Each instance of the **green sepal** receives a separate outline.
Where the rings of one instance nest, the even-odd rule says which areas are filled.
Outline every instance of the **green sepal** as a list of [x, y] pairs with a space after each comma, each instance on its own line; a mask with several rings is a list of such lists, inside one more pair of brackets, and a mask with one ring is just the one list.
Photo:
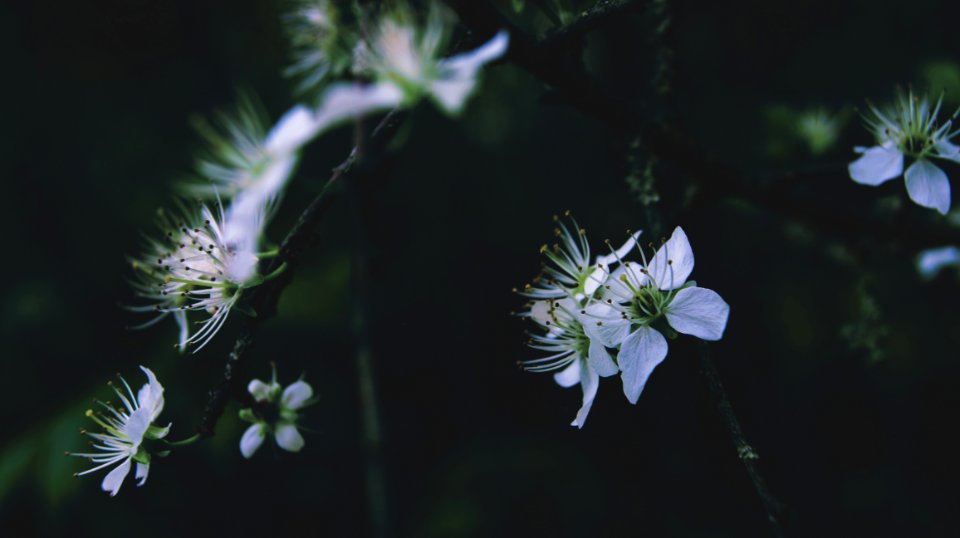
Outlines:
[[250, 423], [255, 424], [259, 422], [259, 420], [251, 408], [244, 408], [239, 411], [238, 415], [240, 419]]

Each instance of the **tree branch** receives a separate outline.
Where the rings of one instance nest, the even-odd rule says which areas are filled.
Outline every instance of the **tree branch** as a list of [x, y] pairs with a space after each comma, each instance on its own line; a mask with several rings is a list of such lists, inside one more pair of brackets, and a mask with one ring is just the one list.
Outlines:
[[755, 490], [762, 503], [775, 536], [780, 538], [784, 536], [781, 521], [783, 510], [783, 506], [770, 492], [763, 477], [760, 473], [757, 464], [759, 456], [756, 451], [747, 441], [724, 388], [707, 343], [702, 342], [700, 349], [700, 369], [709, 391], [714, 400], [718, 413], [732, 440], [736, 449], [738, 457], [742, 462], [753, 484]]
[[248, 291], [244, 301], [258, 316], [248, 318], [225, 362], [222, 376], [211, 390], [197, 432], [204, 436], [212, 436], [217, 422], [231, 397], [249, 405], [251, 398], [243, 389], [242, 383], [246, 356], [254, 342], [257, 329], [263, 321], [275, 315], [280, 294], [290, 282], [303, 254], [310, 242], [317, 224], [326, 213], [335, 195], [335, 187], [349, 179], [358, 168], [372, 165], [386, 150], [406, 115], [397, 109], [387, 114], [364, 143], [364, 150], [362, 157], [355, 148], [341, 164], [336, 167], [319, 195], [308, 205], [280, 245], [278, 255], [266, 270], [266, 275], [286, 263], [287, 269], [276, 278]]
[[[870, 212], [856, 213], [846, 206], [833, 207], [822, 202], [837, 197], [837, 190], [859, 189], [850, 196], [876, 200], [878, 193], [852, 183], [844, 169], [816, 176], [821, 180], [814, 182], [803, 182], [808, 176], [784, 176], [782, 181], [760, 182], [755, 178], [706, 157], [706, 152], [677, 129], [647, 121], [639, 108], [603, 92], [584, 69], [579, 55], [556, 54], [559, 44], [598, 26], [621, 12], [613, 7], [596, 14], [591, 12], [539, 43], [511, 23], [488, 2], [475, 0], [447, 0], [465, 24], [476, 32], [485, 34], [506, 28], [511, 34], [511, 46], [505, 58], [554, 88], [572, 106], [598, 119], [623, 137], [640, 133], [643, 142], [658, 156], [692, 179], [699, 192], [698, 203], [708, 203], [724, 197], [739, 197], [762, 207], [773, 209], [829, 235], [841, 234], [847, 237], [858, 234], [884, 241], [909, 251], [960, 243], [960, 231], [929, 210], [906, 210], [894, 221]], [[646, 1], [616, 3], [619, 10], [646, 7]], [[802, 192], [814, 184], [825, 186], [827, 192], [811, 195]]]

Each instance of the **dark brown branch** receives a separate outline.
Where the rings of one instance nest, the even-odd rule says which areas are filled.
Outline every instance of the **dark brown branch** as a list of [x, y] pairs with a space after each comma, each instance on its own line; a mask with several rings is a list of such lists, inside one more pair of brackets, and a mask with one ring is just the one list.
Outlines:
[[212, 436], [217, 422], [231, 398], [250, 404], [250, 397], [243, 389], [242, 383], [245, 358], [254, 341], [255, 334], [260, 323], [273, 316], [281, 293], [290, 282], [302, 255], [311, 241], [317, 224], [327, 211], [335, 195], [335, 187], [344, 182], [358, 169], [371, 164], [384, 153], [406, 115], [396, 109], [387, 115], [364, 142], [362, 159], [356, 149], [335, 169], [320, 193], [306, 208], [279, 247], [279, 254], [265, 272], [269, 274], [286, 264], [286, 270], [274, 279], [248, 291], [244, 303], [256, 313], [256, 317], [249, 317], [226, 360], [222, 376], [211, 390], [197, 432], [205, 436]]
[[710, 351], [707, 343], [701, 343], [700, 354], [700, 370], [709, 391], [714, 400], [719, 415], [734, 444], [738, 457], [742, 462], [753, 484], [755, 490], [765, 510], [774, 535], [779, 538], [785, 536], [781, 525], [783, 506], [770, 492], [763, 477], [760, 472], [757, 465], [759, 458], [758, 453], [746, 439], [725, 390]]

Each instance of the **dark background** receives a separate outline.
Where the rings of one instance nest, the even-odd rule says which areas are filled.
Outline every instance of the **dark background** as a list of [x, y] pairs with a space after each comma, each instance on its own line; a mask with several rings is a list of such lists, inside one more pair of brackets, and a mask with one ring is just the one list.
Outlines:
[[[154, 368], [167, 390], [163, 418], [174, 423], [172, 438], [190, 435], [239, 326], [236, 318], [198, 355], [177, 356], [173, 322], [139, 333], [124, 329], [139, 319], [117, 306], [130, 300], [127, 262], [201, 144], [188, 119], [231, 105], [238, 89], [255, 90], [275, 119], [293, 102], [291, 82], [280, 75], [289, 58], [276, 4], [251, 1], [99, 1], [88, 2], [8, 1], [0, 5], [0, 48], [6, 75], [0, 89], [5, 118], [0, 153], [5, 169], [0, 205], [4, 242], [0, 395], [0, 535], [170, 536], [191, 534], [364, 536], [368, 533], [356, 372], [349, 328], [353, 210], [343, 198], [320, 226], [318, 242], [280, 302], [279, 316], [263, 324], [250, 365], [251, 374], [265, 379], [274, 360], [285, 384], [304, 372], [321, 400], [306, 412], [307, 447], [297, 455], [264, 448], [247, 462], [236, 447], [243, 427], [231, 405], [212, 439], [155, 461], [146, 487], [136, 489], [131, 475], [116, 499], [99, 491], [102, 474], [72, 479], [87, 464], [62, 454], [82, 447], [83, 412], [116, 371], [140, 385], [139, 364]], [[523, 302], [511, 292], [539, 270], [538, 247], [551, 239], [551, 215], [571, 208], [598, 247], [639, 225], [641, 208], [627, 186], [624, 142], [598, 122], [568, 107], [542, 103], [543, 84], [511, 65], [487, 68], [482, 89], [457, 121], [424, 104], [412, 113], [388, 181], [369, 199], [369, 319], [381, 410], [390, 522], [401, 536], [767, 536], [764, 512], [705, 391], [692, 338], [677, 339], [636, 406], [628, 405], [616, 380], [605, 380], [583, 431], [567, 426], [579, 407], [580, 389], [561, 389], [546, 375], [522, 373], [514, 363], [534, 355], [524, 347], [523, 324], [508, 314]], [[692, 278], [721, 294], [733, 308], [726, 334], [713, 353], [772, 491], [787, 505], [790, 535], [843, 536], [947, 536], [956, 533], [958, 326], [955, 273], [925, 284], [915, 275], [912, 252], [888, 248], [868, 237], [854, 238], [861, 264], [845, 263], [845, 243], [768, 209], [732, 198], [718, 198], [681, 221], [698, 259]], [[960, 96], [956, 18], [945, 2], [670, 2], [674, 117], [714, 158], [759, 175], [853, 158], [852, 145], [871, 143], [852, 107], [891, 99], [895, 85], [946, 88], [953, 107]], [[621, 18], [588, 39], [587, 64], [611, 92], [625, 98], [648, 92], [651, 55], [642, 14]], [[325, 135], [310, 146], [269, 235], [277, 241], [351, 147], [346, 127]], [[791, 129], [793, 115], [816, 105], [847, 116], [837, 145], [814, 158]], [[839, 178], [836, 192], [821, 185], [823, 199], [853, 211], [880, 195], [906, 212], [930, 212], [909, 203], [901, 180], [874, 191]], [[880, 337], [869, 347], [848, 336], [858, 327]], [[865, 323], [864, 289], [880, 314]]]

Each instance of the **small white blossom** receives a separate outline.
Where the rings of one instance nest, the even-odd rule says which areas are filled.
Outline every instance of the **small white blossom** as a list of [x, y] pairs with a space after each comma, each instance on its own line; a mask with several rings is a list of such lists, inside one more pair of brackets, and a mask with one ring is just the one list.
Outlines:
[[951, 266], [960, 267], [960, 248], [953, 246], [947, 246], [938, 248], [925, 250], [920, 253], [917, 258], [917, 267], [918, 271], [923, 278], [927, 280], [933, 279], [944, 269]]
[[519, 315], [532, 319], [545, 334], [531, 333], [529, 344], [531, 348], [547, 353], [544, 357], [525, 361], [520, 364], [525, 370], [535, 372], [555, 372], [554, 379], [561, 386], [570, 387], [580, 383], [583, 393], [582, 405], [571, 425], [582, 429], [599, 387], [599, 378], [613, 375], [618, 372], [618, 367], [600, 341], [587, 336], [581, 322], [578, 303], [572, 297], [553, 300], [536, 300], [531, 303], [529, 310]]
[[[908, 196], [919, 205], [935, 209], [942, 214], [947, 214], [951, 204], [951, 188], [946, 174], [930, 159], [937, 158], [960, 163], [960, 147], [950, 142], [959, 132], [951, 129], [953, 117], [942, 125], [936, 124], [942, 101], [942, 96], [932, 110], [927, 99], [917, 99], [911, 91], [908, 95], [900, 95], [896, 106], [885, 112], [871, 105], [872, 116], [866, 120], [876, 139], [878, 145], [868, 148], [859, 147], [854, 150], [863, 155], [849, 166], [850, 177], [857, 183], [876, 186], [904, 174]], [[904, 173], [904, 157], [914, 160]]]
[[604, 286], [603, 300], [588, 305], [584, 310], [584, 326], [588, 335], [601, 341], [607, 347], [620, 349], [617, 358], [625, 395], [631, 403], [636, 403], [652, 371], [667, 356], [668, 344], [661, 330], [671, 330], [709, 340], [719, 340], [724, 332], [729, 314], [729, 306], [716, 292], [686, 282], [694, 267], [693, 253], [685, 233], [679, 226], [669, 238], [656, 252], [648, 264], [642, 250], [643, 264], [623, 260]]
[[252, 380], [248, 385], [248, 391], [258, 405], [252, 409], [242, 409], [239, 417], [253, 424], [247, 428], [240, 441], [240, 449], [243, 456], [249, 460], [262, 444], [268, 433], [272, 433], [276, 443], [280, 448], [292, 452], [299, 452], [303, 447], [305, 442], [297, 427], [298, 415], [299, 410], [315, 402], [312, 386], [301, 379], [283, 389], [276, 379], [276, 370], [269, 384], [257, 379]]
[[550, 246], [544, 244], [539, 251], [550, 261], [543, 268], [542, 273], [529, 284], [525, 285], [519, 294], [535, 299], [553, 299], [563, 297], [569, 297], [579, 300], [592, 297], [608, 277], [611, 265], [624, 256], [634, 247], [640, 232], [632, 234], [622, 247], [608, 255], [597, 257], [595, 263], [590, 264], [591, 250], [585, 232], [567, 212], [565, 216], [570, 217], [570, 227], [556, 216], [557, 227], [553, 232], [559, 241]]
[[170, 425], [161, 428], [153, 425], [164, 407], [163, 388], [151, 370], [141, 366], [149, 381], [135, 395], [126, 381], [120, 376], [123, 389], [112, 386], [122, 406], [118, 408], [109, 402], [97, 402], [107, 411], [101, 414], [89, 409], [85, 414], [104, 429], [102, 433], [83, 432], [93, 440], [91, 446], [100, 452], [84, 453], [68, 453], [69, 455], [86, 458], [97, 465], [74, 476], [82, 476], [115, 464], [119, 464], [105, 476], [100, 487], [114, 496], [119, 490], [132, 465], [136, 464], [135, 477], [141, 487], [148, 477], [151, 455], [141, 444], [147, 439], [155, 440], [164, 438], [169, 431]]
[[[173, 316], [182, 330], [178, 344], [181, 350], [195, 343], [198, 350], [207, 344], [225, 323], [229, 313], [239, 300], [242, 290], [259, 284], [263, 280], [256, 273], [257, 257], [255, 253], [255, 241], [239, 238], [222, 224], [223, 215], [216, 216], [205, 206], [200, 209], [200, 218], [161, 219], [167, 233], [163, 239], [150, 241], [147, 255], [132, 262], [136, 277], [133, 283], [137, 295], [149, 304], [130, 308], [135, 311], [155, 313], [155, 317], [137, 328], [150, 326], [167, 316]], [[198, 330], [191, 335], [189, 323], [193, 314], [206, 315]], [[260, 233], [256, 231], [244, 230], [248, 233]]]

